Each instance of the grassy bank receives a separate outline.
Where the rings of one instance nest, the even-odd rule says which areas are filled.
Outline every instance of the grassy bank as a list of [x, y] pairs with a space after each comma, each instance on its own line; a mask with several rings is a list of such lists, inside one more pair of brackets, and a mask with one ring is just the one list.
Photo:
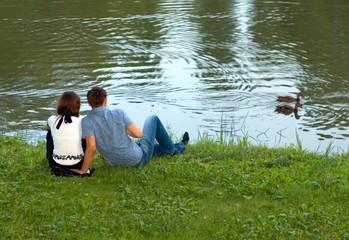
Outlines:
[[51, 176], [45, 157], [45, 144], [40, 142], [37, 146], [28, 145], [15, 138], [1, 137], [0, 142], [0, 237], [6, 239], [208, 239], [349, 239], [349, 153], [328, 156], [305, 152], [298, 148], [285, 148], [271, 149], [261, 146], [251, 146], [245, 141], [239, 141], [234, 144], [217, 144], [207, 139], [189, 146], [185, 155], [168, 158], [157, 158], [152, 160], [149, 165], [139, 168], [110, 167], [96, 156], [93, 166], [97, 171], [89, 178], [59, 178]]

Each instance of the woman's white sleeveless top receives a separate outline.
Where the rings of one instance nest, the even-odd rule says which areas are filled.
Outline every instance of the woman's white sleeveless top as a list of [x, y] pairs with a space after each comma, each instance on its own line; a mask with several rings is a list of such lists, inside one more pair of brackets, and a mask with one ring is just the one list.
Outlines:
[[50, 128], [53, 140], [54, 147], [53, 154], [53, 158], [58, 164], [70, 166], [76, 164], [82, 160], [84, 156], [81, 139], [82, 134], [81, 125], [81, 121], [82, 117], [71, 117], [72, 123], [66, 123], [63, 121], [59, 129], [55, 129], [58, 123], [61, 116], [57, 116], [53, 115], [48, 120], [48, 125]]

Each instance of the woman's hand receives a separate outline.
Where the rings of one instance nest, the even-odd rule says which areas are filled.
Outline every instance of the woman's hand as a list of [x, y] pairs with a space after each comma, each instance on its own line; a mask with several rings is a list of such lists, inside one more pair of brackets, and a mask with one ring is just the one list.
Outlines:
[[43, 129], [49, 131], [50, 129], [50, 128], [47, 123], [46, 123], [43, 128], [45, 128]]

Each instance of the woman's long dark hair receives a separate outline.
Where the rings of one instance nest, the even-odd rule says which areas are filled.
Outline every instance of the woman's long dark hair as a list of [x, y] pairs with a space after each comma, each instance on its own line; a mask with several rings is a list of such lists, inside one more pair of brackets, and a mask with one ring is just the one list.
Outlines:
[[57, 114], [62, 116], [68, 114], [71, 116], [79, 117], [80, 103], [80, 99], [79, 95], [72, 91], [66, 91], [60, 97], [57, 109]]
[[57, 109], [57, 114], [61, 116], [60, 117], [59, 121], [55, 129], [59, 129], [63, 121], [63, 118], [65, 123], [72, 123], [71, 116], [78, 117], [79, 117], [80, 103], [80, 98], [75, 92], [71, 91], [67, 91], [62, 94], [59, 100], [58, 106]]

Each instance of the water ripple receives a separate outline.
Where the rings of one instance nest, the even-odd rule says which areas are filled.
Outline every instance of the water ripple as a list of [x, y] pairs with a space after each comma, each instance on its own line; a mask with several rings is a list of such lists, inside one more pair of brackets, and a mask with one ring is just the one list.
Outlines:
[[[137, 120], [150, 112], [162, 115], [166, 121], [176, 122], [176, 128], [189, 125], [219, 132], [221, 122], [225, 127], [233, 124], [246, 128], [256, 139], [263, 131], [279, 136], [281, 129], [286, 131], [284, 139], [291, 140], [295, 129], [300, 129], [307, 139], [342, 139], [345, 146], [348, 135], [349, 74], [346, 68], [348, 62], [347, 13], [348, 6], [339, 2], [313, 5], [306, 2], [280, 1], [163, 1], [158, 2], [96, 1], [60, 1], [34, 3], [4, 1], [0, 3], [0, 36], [0, 85], [1, 89], [0, 106], [5, 115], [0, 117], [0, 123], [7, 122], [5, 131], [17, 125], [27, 129], [35, 128], [55, 110], [59, 95], [65, 90], [76, 90], [82, 97], [82, 111], [86, 112], [90, 109], [86, 103], [86, 90], [95, 85], [103, 86], [108, 90], [110, 103], [113, 107], [119, 104], [128, 107]], [[300, 120], [293, 116], [274, 113], [276, 95], [293, 95], [303, 91], [302, 107], [299, 112]], [[18, 115], [22, 120], [17, 123]]]

